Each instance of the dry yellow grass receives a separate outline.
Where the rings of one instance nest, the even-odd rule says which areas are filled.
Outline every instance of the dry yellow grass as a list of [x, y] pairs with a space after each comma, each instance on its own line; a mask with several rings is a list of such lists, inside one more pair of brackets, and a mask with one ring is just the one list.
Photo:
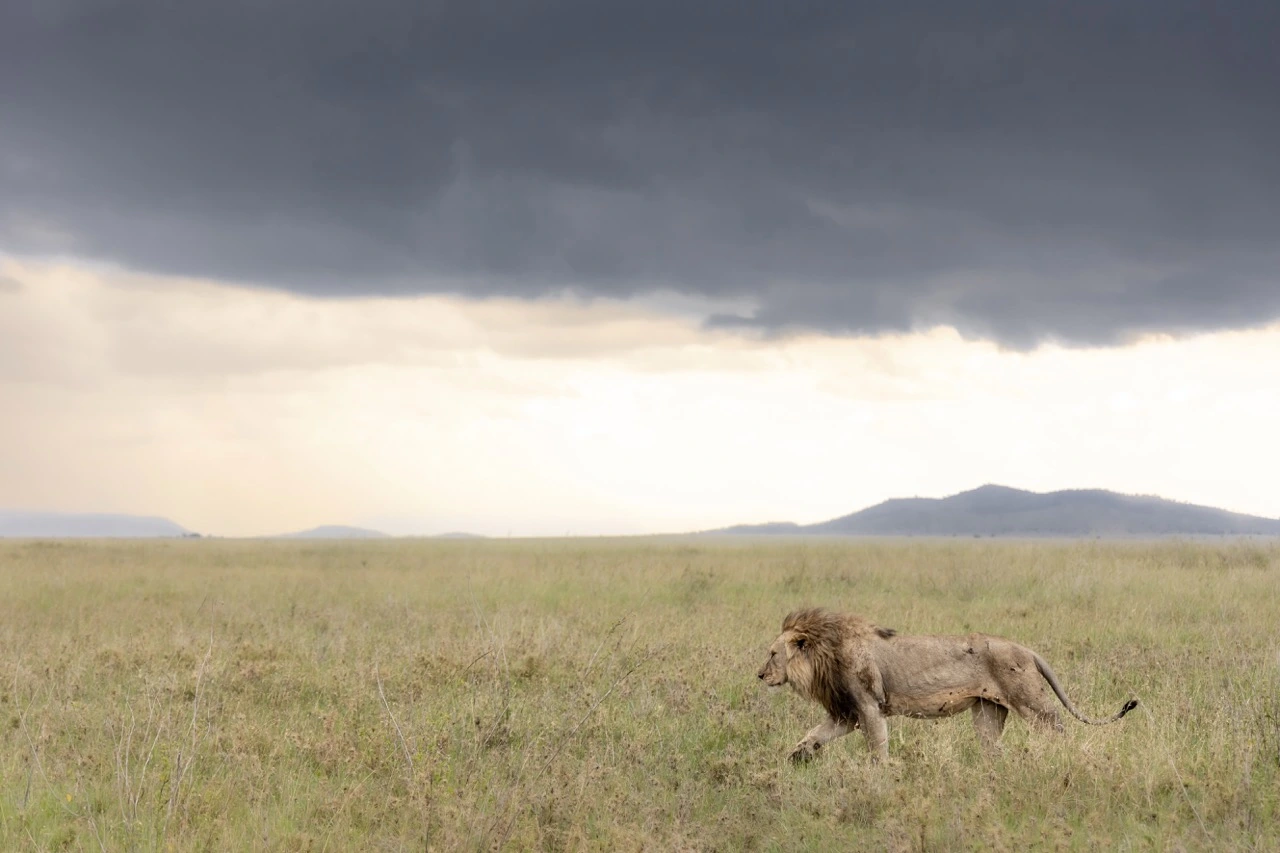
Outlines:
[[[0, 849], [13, 849], [721, 849], [1277, 849], [1280, 836], [1280, 547], [1268, 544], [573, 540], [567, 541], [300, 543], [231, 541], [0, 543]], [[937, 722], [892, 719], [889, 766], [871, 765], [859, 734], [837, 742], [811, 767], [791, 768], [784, 755], [821, 712], [788, 693], [766, 691], [753, 675], [786, 610], [806, 602], [856, 610], [905, 632], [1001, 632], [1046, 656], [1082, 710], [1108, 714], [1132, 693], [1144, 704], [1117, 725], [1094, 730], [1068, 721], [1065, 737], [1042, 737], [1011, 720], [1001, 757], [984, 760], [967, 717]]]

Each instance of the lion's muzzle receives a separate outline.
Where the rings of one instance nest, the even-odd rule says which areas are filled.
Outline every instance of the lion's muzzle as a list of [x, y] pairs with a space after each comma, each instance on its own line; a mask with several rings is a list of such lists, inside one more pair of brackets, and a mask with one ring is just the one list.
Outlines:
[[771, 666], [771, 662], [767, 662], [757, 673], [759, 679], [769, 686], [774, 687], [782, 686], [785, 682], [785, 678], [783, 673], [777, 671], [777, 667]]

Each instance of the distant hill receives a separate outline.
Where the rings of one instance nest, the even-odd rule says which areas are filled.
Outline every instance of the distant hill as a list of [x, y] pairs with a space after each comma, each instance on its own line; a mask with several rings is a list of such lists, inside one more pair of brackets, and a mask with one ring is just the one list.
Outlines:
[[765, 522], [767, 523], [738, 525], [708, 532], [718, 534], [769, 535], [803, 534], [807, 532], [806, 527], [790, 522]]
[[295, 539], [373, 539], [390, 538], [388, 534], [379, 531], [357, 527], [336, 525], [324, 525], [312, 529], [281, 535], [272, 538]]
[[118, 514], [95, 514], [0, 510], [0, 537], [33, 538], [156, 538], [194, 536], [195, 534], [167, 518]]
[[811, 525], [777, 523], [741, 525], [711, 532], [716, 534], [799, 535], [966, 536], [1050, 536], [1059, 537], [1217, 535], [1280, 535], [1280, 520], [1234, 513], [1219, 509], [1145, 496], [1131, 496], [1103, 490], [1072, 490], [1038, 493], [995, 485], [989, 485], [941, 499], [921, 498], [892, 499], [850, 515]]

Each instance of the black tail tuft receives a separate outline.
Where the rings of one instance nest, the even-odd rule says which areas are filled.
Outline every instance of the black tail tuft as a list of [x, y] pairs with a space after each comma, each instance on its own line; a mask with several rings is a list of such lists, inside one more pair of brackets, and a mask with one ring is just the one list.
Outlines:
[[1138, 706], [1139, 703], [1137, 699], [1131, 699], [1125, 703], [1120, 713], [1121, 717]]

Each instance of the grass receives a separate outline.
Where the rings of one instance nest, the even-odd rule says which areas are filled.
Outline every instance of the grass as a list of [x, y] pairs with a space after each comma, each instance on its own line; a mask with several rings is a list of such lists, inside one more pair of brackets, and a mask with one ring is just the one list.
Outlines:
[[[1021, 543], [974, 541], [571, 541], [203, 542], [0, 542], [0, 849], [144, 850], [793, 849], [1278, 849], [1280, 833], [1280, 546], [1254, 543]], [[1039, 736], [1011, 718], [1000, 757], [984, 758], [967, 716], [936, 722], [891, 719], [890, 764], [871, 765], [860, 734], [835, 742], [815, 764], [795, 769], [783, 759], [822, 712], [788, 692], [765, 690], [753, 675], [787, 610], [808, 602], [856, 610], [904, 632], [997, 632], [1024, 642], [1046, 656], [1085, 713], [1110, 714], [1132, 694], [1143, 704], [1119, 724], [1095, 730], [1068, 719], [1065, 737]]]

